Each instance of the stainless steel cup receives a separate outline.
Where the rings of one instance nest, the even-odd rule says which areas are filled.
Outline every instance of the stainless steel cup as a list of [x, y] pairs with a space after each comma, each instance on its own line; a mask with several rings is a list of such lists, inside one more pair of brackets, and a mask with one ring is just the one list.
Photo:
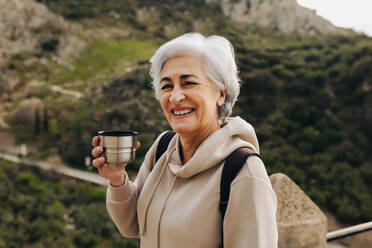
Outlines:
[[134, 160], [135, 156], [136, 147], [137, 139], [137, 132], [128, 130], [109, 130], [105, 131], [99, 131], [98, 133], [100, 141], [100, 146], [102, 146], [104, 150], [103, 155], [105, 158], [107, 163], [112, 164], [117, 164], [128, 163], [133, 160]]

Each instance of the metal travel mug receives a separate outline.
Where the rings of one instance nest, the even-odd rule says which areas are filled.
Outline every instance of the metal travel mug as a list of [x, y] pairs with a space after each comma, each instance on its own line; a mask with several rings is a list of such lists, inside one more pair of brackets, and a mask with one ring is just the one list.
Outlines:
[[108, 130], [106, 131], [99, 131], [98, 133], [100, 141], [100, 146], [102, 146], [104, 151], [103, 155], [105, 158], [107, 163], [112, 164], [117, 164], [128, 163], [134, 160], [135, 156], [137, 137], [138, 133], [136, 131], [126, 130]]

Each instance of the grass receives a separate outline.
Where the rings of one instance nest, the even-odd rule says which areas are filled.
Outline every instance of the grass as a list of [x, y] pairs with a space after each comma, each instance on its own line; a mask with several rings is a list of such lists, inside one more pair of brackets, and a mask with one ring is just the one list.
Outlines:
[[48, 101], [48, 106], [51, 107], [58, 107], [69, 106], [73, 106], [79, 103], [79, 99], [76, 98], [71, 96], [62, 95], [60, 96], [56, 96], [52, 98]]
[[133, 65], [142, 60], [148, 60], [149, 58], [155, 50], [155, 46], [151, 41], [147, 40], [127, 39], [108, 38], [106, 39], [95, 39], [88, 45], [72, 63], [69, 67], [52, 64], [56, 72], [54, 76], [51, 76], [51, 80], [57, 83], [61, 83], [79, 80], [85, 81], [100, 74], [107, 74], [125, 71], [125, 69]]
[[[4, 159], [0, 157], [0, 166], [12, 166], [17, 165], [19, 164], [12, 161]], [[4, 173], [1, 169], [0, 171], [0, 179], [3, 179], [5, 174]]]

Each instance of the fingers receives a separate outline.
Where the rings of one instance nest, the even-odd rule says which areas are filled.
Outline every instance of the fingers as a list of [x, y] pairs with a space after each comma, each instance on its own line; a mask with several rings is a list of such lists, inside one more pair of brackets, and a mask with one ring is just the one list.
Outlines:
[[97, 158], [100, 157], [103, 151], [103, 147], [99, 146], [98, 146], [94, 148], [91, 153], [93, 157]]
[[92, 165], [97, 168], [100, 168], [103, 164], [103, 166], [106, 165], [107, 167], [107, 164], [105, 164], [105, 159], [104, 157], [100, 157], [96, 159], [95, 158], [92, 162]]
[[99, 145], [99, 137], [98, 136], [94, 136], [92, 140], [92, 145], [95, 147]]
[[137, 151], [139, 149], [141, 145], [140, 141], [137, 141], [136, 148]]

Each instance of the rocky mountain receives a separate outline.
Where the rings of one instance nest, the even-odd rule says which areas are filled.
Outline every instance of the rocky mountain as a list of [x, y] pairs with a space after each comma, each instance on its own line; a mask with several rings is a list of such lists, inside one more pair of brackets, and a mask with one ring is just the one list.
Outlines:
[[[2, 35], [0, 37], [0, 64], [4, 63], [4, 59], [12, 55], [19, 53], [39, 53], [43, 51], [52, 51], [56, 50], [58, 54], [68, 55], [75, 54], [80, 48], [84, 46], [84, 42], [71, 32], [74, 25], [66, 20], [62, 17], [53, 13], [43, 4], [39, 3], [44, 1], [24, 0], [0, 0], [0, 31]], [[315, 11], [299, 6], [295, 0], [204, 0], [208, 5], [217, 4], [225, 16], [238, 23], [254, 24], [271, 27], [287, 34], [295, 32], [300, 34], [311, 35], [346, 34], [345, 30], [336, 27], [326, 20], [316, 15]], [[146, 3], [136, 10], [138, 22], [147, 17], [147, 15], [151, 16], [151, 10], [146, 9], [147, 1]], [[166, 31], [169, 32], [170, 25]], [[145, 13], [142, 11], [144, 6]], [[114, 10], [111, 14], [115, 15]]]
[[[65, 20], [63, 17], [52, 12], [44, 5], [33, 0], [0, 0], [0, 99], [9, 97], [9, 94], [15, 90], [18, 85], [23, 84], [28, 84], [27, 82], [23, 82], [18, 73], [14, 73], [10, 70], [14, 64], [8, 61], [15, 59], [23, 64], [45, 63], [45, 57], [51, 55], [54, 59], [60, 63], [64, 58], [68, 58], [78, 53], [85, 44], [84, 38], [75, 34], [78, 32], [79, 26], [70, 22]], [[6, 126], [3, 120], [4, 116], [4, 106], [1, 106], [0, 123], [0, 127]], [[28, 95], [26, 92], [20, 96]]]
[[57, 15], [48, 10], [46, 6], [32, 0], [0, 0], [0, 65], [3, 64], [5, 59], [12, 55], [23, 53], [30, 53], [34, 54], [44, 52], [56, 52], [67, 56], [73, 54], [82, 47], [83, 43], [80, 39], [71, 32], [72, 24], [64, 20], [63, 17]]
[[208, 3], [218, 3], [224, 14], [233, 20], [239, 23], [255, 24], [272, 27], [288, 34], [291, 33], [296, 32], [303, 35], [323, 35], [346, 34], [346, 31], [335, 26], [327, 20], [317, 15], [315, 11], [299, 6], [296, 0], [204, 0]]

